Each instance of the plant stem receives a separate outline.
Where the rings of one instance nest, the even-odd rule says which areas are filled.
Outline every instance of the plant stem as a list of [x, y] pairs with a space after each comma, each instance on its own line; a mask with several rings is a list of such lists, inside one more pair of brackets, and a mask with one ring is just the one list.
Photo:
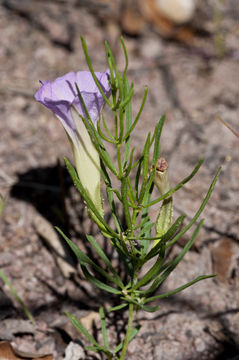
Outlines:
[[129, 340], [130, 342], [130, 337], [132, 330], [133, 319], [134, 313], [134, 304], [129, 303], [129, 311], [128, 326], [127, 330], [126, 335], [123, 346], [120, 358], [120, 360], [124, 360], [125, 358], [126, 353], [128, 348]]
[[121, 178], [123, 175], [121, 160], [121, 144], [117, 144], [117, 153], [118, 169], [118, 178]]

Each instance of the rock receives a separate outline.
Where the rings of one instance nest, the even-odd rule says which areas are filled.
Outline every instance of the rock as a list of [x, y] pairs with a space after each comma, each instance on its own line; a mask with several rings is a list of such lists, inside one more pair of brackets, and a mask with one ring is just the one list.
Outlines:
[[168, 19], [172, 21], [177, 24], [181, 24], [187, 22], [191, 20], [194, 14], [195, 8], [196, 7], [195, 0], [155, 0], [155, 4], [157, 8], [161, 13], [163, 15]]
[[36, 326], [30, 323], [29, 320], [13, 319], [6, 319], [1, 321], [0, 326], [0, 337], [3, 339], [12, 339], [15, 334], [29, 334], [34, 335], [36, 330]]
[[79, 344], [74, 342], [70, 342], [67, 347], [65, 351], [65, 355], [64, 360], [78, 360], [85, 359], [85, 353], [83, 349]]
[[154, 359], [161, 360], [166, 360], [170, 359], [179, 360], [196, 360], [200, 359], [203, 360], [214, 359], [220, 352], [222, 348], [221, 346], [207, 331], [209, 322], [206, 320], [198, 318], [196, 314], [191, 311], [187, 312], [169, 315], [162, 320], [158, 326], [158, 330], [153, 339], [154, 344], [155, 342], [154, 355]]

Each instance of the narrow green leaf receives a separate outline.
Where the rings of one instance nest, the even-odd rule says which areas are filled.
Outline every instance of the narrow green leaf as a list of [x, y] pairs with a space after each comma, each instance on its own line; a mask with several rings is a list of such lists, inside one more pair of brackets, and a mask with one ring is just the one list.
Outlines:
[[100, 307], [99, 311], [101, 323], [102, 332], [104, 344], [107, 350], [108, 349], [109, 351], [109, 343], [107, 334], [106, 321], [105, 315], [104, 311], [102, 307]]
[[[144, 240], [141, 241], [142, 251], [142, 255], [144, 256], [148, 251], [149, 245], [149, 241], [146, 240], [146, 238], [151, 236], [151, 229], [149, 229], [144, 235]], [[144, 219], [149, 219], [149, 218], [148, 214], [149, 210], [148, 208], [144, 208], [142, 212], [141, 221], [142, 225], [144, 223]], [[149, 191], [147, 195], [147, 200], [148, 202], [151, 196], [151, 192]], [[142, 227], [141, 228], [142, 230]]]
[[[79, 260], [81, 265], [85, 265], [88, 264], [100, 274], [110, 281], [114, 283], [118, 286], [123, 288], [124, 287], [121, 281], [122, 280], [118, 280], [119, 277], [115, 278], [109, 275], [105, 270], [100, 267], [92, 260], [77, 247], [77, 245], [72, 242], [57, 226], [56, 229], [66, 241], [71, 248], [74, 253]], [[92, 245], [92, 239], [88, 239]]]
[[85, 55], [86, 61], [95, 83], [99, 90], [106, 103], [107, 103], [110, 108], [111, 108], [111, 104], [104, 92], [95, 74], [90, 58], [88, 52], [86, 43], [83, 37], [81, 35], [80, 39], [81, 38], [82, 47]]
[[203, 220], [201, 220], [197, 226], [191, 238], [184, 247], [182, 251], [180, 253], [174, 260], [170, 261], [166, 269], [154, 282], [148, 290], [144, 292], [144, 295], [156, 290], [160, 285], [170, 274], [184, 257], [185, 255], [189, 250], [192, 246], [203, 224]]
[[68, 316], [72, 323], [74, 327], [84, 335], [93, 345], [97, 347], [97, 349], [101, 349], [103, 348], [89, 333], [81, 323], [76, 317], [67, 312], [66, 313], [67, 317]]
[[147, 180], [146, 186], [145, 187], [145, 191], [142, 202], [143, 205], [147, 205], [150, 201], [152, 192], [153, 190], [154, 184], [153, 182], [156, 170], [154, 169], [153, 169], [150, 174]]
[[107, 41], [105, 41], [105, 47], [107, 59], [108, 64], [110, 72], [110, 81], [111, 85], [112, 95], [116, 92], [116, 87], [114, 73], [113, 65], [112, 54], [110, 50], [109, 45]]
[[128, 67], [128, 55], [126, 47], [124, 41], [123, 37], [121, 35], [120, 39], [124, 54], [125, 58], [125, 63], [124, 74], [123, 72], [124, 76], [126, 76], [127, 71]]
[[185, 216], [187, 215], [183, 214], [181, 215], [180, 215], [168, 230], [162, 237], [162, 242], [165, 243], [169, 241], [175, 234], [182, 225], [184, 220], [187, 217]]
[[114, 200], [113, 193], [113, 189], [109, 186], [107, 186], [106, 189], [108, 201], [109, 202], [112, 213], [112, 216], [117, 230], [119, 234], [122, 232], [121, 224], [118, 216], [117, 213]]
[[129, 91], [126, 98], [125, 98], [123, 102], [120, 103], [119, 108], [121, 109], [125, 107], [131, 100], [134, 94], [134, 90], [133, 83], [132, 83], [129, 89]]
[[112, 95], [115, 95], [118, 88], [119, 87], [118, 82], [118, 78], [117, 76], [118, 72], [115, 59], [114, 57], [107, 41], [105, 41], [105, 45], [107, 57], [107, 60], [109, 65], [110, 71], [110, 77], [112, 88]]
[[[132, 115], [131, 102], [129, 102], [126, 106], [125, 110], [126, 118], [126, 133], [128, 132], [131, 126], [132, 120]], [[125, 140], [125, 151], [123, 164], [123, 168], [125, 168], [126, 164], [127, 164], [130, 151], [130, 136], [128, 136]], [[127, 93], [129, 92], [129, 86], [127, 78], [124, 83], [124, 92]]]
[[98, 133], [102, 139], [106, 141], [107, 142], [114, 144], [118, 143], [117, 142], [116, 140], [112, 139], [112, 137], [109, 138], [103, 134], [102, 130], [101, 130], [99, 121], [97, 121], [97, 129]]
[[[120, 108], [119, 115], [119, 132], [118, 143], [121, 143], [121, 140], [124, 134], [125, 120], [125, 108]], [[124, 93], [123, 91], [123, 95], [124, 97]]]
[[[33, 323], [31, 324], [35, 324], [35, 321], [33, 316], [23, 301], [19, 296], [16, 291], [13, 287], [8, 278], [1, 269], [0, 271], [0, 276], [6, 285], [9, 287], [10, 291], [18, 303], [19, 303], [28, 319]], [[0, 217], [1, 215], [4, 207], [5, 201], [5, 200], [0, 193]]]
[[147, 233], [151, 231], [149, 230], [153, 229], [151, 228], [155, 226], [155, 223], [151, 223], [150, 221], [146, 223], [142, 228], [142, 229], [137, 236], [138, 238], [139, 236], [139, 238], [144, 236]]
[[86, 235], [87, 239], [100, 257], [101, 258], [117, 280], [117, 284], [121, 287], [123, 288], [124, 286], [118, 274], [113, 267], [109, 259], [104, 252], [94, 237], [90, 235]]
[[160, 305], [154, 306], [153, 307], [151, 306], [144, 305], [142, 304], [137, 305], [143, 310], [147, 312], [151, 312], [150, 313], [158, 311], [161, 307]]
[[35, 324], [35, 322], [34, 318], [23, 301], [18, 295], [14, 288], [13, 287], [5, 274], [0, 269], [0, 276], [4, 282], [9, 288], [12, 294], [17, 301], [19, 303], [27, 317], [32, 323], [33, 324]]
[[191, 227], [196, 221], [201, 214], [205, 207], [207, 203], [216, 184], [216, 183], [221, 171], [221, 168], [219, 168], [213, 180], [205, 197], [200, 207], [193, 218], [189, 223], [188, 225], [184, 227], [184, 229], [175, 236], [176, 237], [169, 242], [168, 241], [167, 247], [169, 247], [171, 246], [188, 231]]
[[[138, 326], [134, 328], [133, 328], [131, 333], [130, 336], [129, 342], [130, 341], [132, 341], [135, 337], [139, 331], [140, 329], [140, 327]], [[123, 346], [123, 342], [122, 341], [119, 345], [114, 348], [113, 352], [116, 354], [121, 350]]]
[[135, 119], [130, 128], [126, 133], [123, 139], [122, 138], [122, 142], [123, 142], [127, 139], [130, 134], [134, 129], [138, 122], [142, 113], [146, 100], [148, 91], [148, 87], [145, 87], [144, 95], [142, 101], [139, 111]]
[[146, 303], [160, 299], [162, 299], [166, 297], [168, 297], [177, 293], [180, 292], [185, 289], [202, 280], [214, 277], [217, 276], [214, 274], [210, 274], [212, 275], [204, 275], [200, 276], [184, 285], [177, 288], [173, 290], [163, 294], [154, 296], [146, 299], [145, 302]]
[[155, 132], [154, 146], [154, 150], [152, 162], [152, 167], [154, 167], [157, 163], [157, 161], [160, 157], [160, 139], [162, 131], [162, 130], [166, 117], [167, 116], [163, 115], [160, 120], [158, 124], [156, 125]]
[[172, 237], [178, 230], [182, 224], [186, 216], [186, 215], [182, 214], [184, 215], [179, 216], [177, 219], [167, 232], [166, 235], [165, 233], [161, 239], [160, 243], [159, 243], [153, 247], [150, 251], [145, 257], [144, 262], [148, 261], [148, 260], [157, 255], [161, 248], [163, 244], [170, 240]]
[[142, 173], [142, 178], [143, 178], [140, 192], [139, 197], [138, 203], [141, 204], [143, 199], [145, 195], [145, 188], [147, 183], [149, 167], [149, 157], [150, 139], [150, 133], [149, 133], [146, 140], [143, 152]]
[[129, 305], [126, 303], [124, 303], [117, 306], [113, 307], [112, 307], [107, 310], [109, 312], [117, 311], [122, 309], [126, 307], [127, 306]]
[[134, 228], [135, 231], [139, 229], [143, 229], [143, 227], [144, 227], [146, 223], [150, 223], [150, 219], [148, 215], [145, 215], [144, 217], [143, 213], [141, 217], [141, 222], [136, 226]]
[[164, 258], [159, 256], [155, 263], [154, 264], [146, 274], [134, 285], [133, 290], [135, 290], [141, 287], [142, 286], [146, 285], [150, 282], [157, 276], [160, 271], [161, 267], [162, 264], [164, 259], [162, 259]]
[[123, 177], [121, 180], [121, 189], [122, 201], [124, 210], [124, 214], [128, 229], [131, 229], [132, 227], [132, 225], [130, 213], [128, 199], [128, 194], [127, 190], [128, 190], [127, 178]]
[[142, 310], [147, 311], [145, 312], [149, 312], [153, 313], [151, 312], [155, 312], [159, 310], [160, 310], [161, 306], [160, 305], [153, 307], [145, 305], [141, 305]]
[[113, 358], [113, 353], [112, 353], [104, 347], [102, 346], [88, 346], [87, 345], [86, 350], [96, 352], [104, 353], [107, 357], [108, 359], [112, 360]]
[[111, 133], [108, 127], [107, 126], [105, 119], [105, 117], [103, 113], [102, 112], [101, 116], [104, 128], [106, 132], [110, 139], [111, 138], [112, 140], [116, 140], [115, 139]]
[[126, 169], [125, 170], [125, 174], [127, 177], [132, 169], [133, 157], [135, 149], [135, 147], [133, 147], [131, 151], [128, 165]]
[[97, 279], [89, 273], [89, 272], [86, 267], [86, 266], [81, 263], [81, 267], [84, 274], [88, 281], [92, 283], [94, 285], [102, 290], [103, 290], [110, 293], [117, 294], [118, 296], [122, 292], [108, 285]]
[[139, 195], [139, 184], [141, 172], [142, 166], [143, 158], [142, 156], [139, 160], [136, 174], [135, 181], [135, 188], [136, 198], [138, 201]]
[[115, 75], [117, 84], [118, 94], [118, 99], [116, 104], [113, 108], [112, 110], [115, 111], [119, 109], [120, 107], [120, 105], [123, 100], [123, 81], [122, 77], [120, 73], [115, 66]]
[[119, 258], [120, 261], [123, 262], [126, 270], [126, 272], [131, 278], [133, 275], [133, 267], [130, 254], [128, 249], [125, 243], [125, 241], [122, 236], [122, 240], [121, 238], [120, 243], [121, 246], [118, 246], [118, 240], [113, 238], [111, 241], [118, 254]]
[[[202, 222], [200, 222], [195, 231], [190, 241], [187, 243], [182, 251], [175, 260], [169, 262], [162, 266], [161, 271], [165, 271], [163, 275], [163, 281], [161, 276], [155, 280], [154, 284], [147, 291], [147, 294], [155, 290], [165, 279], [168, 275], [166, 272], [168, 270], [173, 271], [169, 269], [174, 269], [184, 256], [187, 251], [187, 247], [191, 247], [196, 238], [197, 233], [202, 225]], [[166, 247], [172, 246], [174, 243], [186, 233], [196, 221], [201, 214], [205, 206], [209, 199], [214, 188], [222, 168], [219, 168], [214, 178], [204, 199], [199, 209], [193, 218], [187, 226], [180, 232], [169, 242], [166, 245]], [[155, 246], [148, 254], [145, 258], [146, 261], [157, 254], [156, 250], [160, 249], [161, 242]], [[182, 222], [184, 215], [180, 216], [174, 224], [169, 230], [170, 233], [173, 227], [176, 228]], [[169, 238], [166, 233], [167, 239], [166, 241], [168, 241], [170, 237]]]
[[121, 233], [121, 226], [119, 218], [117, 214], [117, 212], [116, 208], [113, 194], [114, 192], [112, 188], [111, 180], [109, 176], [103, 161], [101, 161], [101, 166], [102, 174], [106, 187], [107, 196], [110, 207], [112, 212], [112, 216], [116, 226], [116, 228], [119, 234]]
[[127, 175], [127, 179], [128, 189], [127, 187], [128, 193], [127, 191], [128, 195], [128, 196], [130, 203], [129, 205], [133, 207], [133, 208], [137, 208], [136, 207], [135, 201], [136, 202], [134, 191], [129, 177]]

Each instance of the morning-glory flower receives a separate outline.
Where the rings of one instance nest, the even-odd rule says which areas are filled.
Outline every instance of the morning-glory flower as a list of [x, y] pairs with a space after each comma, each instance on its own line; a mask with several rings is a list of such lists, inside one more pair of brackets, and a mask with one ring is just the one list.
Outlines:
[[[82, 184], [87, 191], [98, 211], [103, 215], [103, 209], [100, 188], [100, 162], [98, 153], [94, 146], [82, 120], [79, 115], [86, 117], [83, 105], [79, 97], [75, 84], [77, 84], [82, 97], [93, 124], [96, 126], [103, 105], [105, 101], [92, 76], [89, 71], [81, 71], [76, 73], [70, 72], [63, 76], [58, 78], [52, 82], [48, 80], [41, 83], [42, 85], [35, 95], [35, 99], [51, 110], [61, 122], [68, 135], [72, 145], [77, 173]], [[97, 72], [95, 74], [105, 95], [109, 98], [111, 91], [109, 81], [109, 72], [108, 70], [103, 73]]]

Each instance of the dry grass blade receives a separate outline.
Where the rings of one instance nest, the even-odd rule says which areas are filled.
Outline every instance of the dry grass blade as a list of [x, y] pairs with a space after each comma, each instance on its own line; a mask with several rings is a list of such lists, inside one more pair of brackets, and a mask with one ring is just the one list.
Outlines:
[[217, 117], [219, 121], [220, 120], [224, 126], [226, 126], [235, 136], [239, 138], [239, 133], [232, 128], [228, 123], [219, 116]]

